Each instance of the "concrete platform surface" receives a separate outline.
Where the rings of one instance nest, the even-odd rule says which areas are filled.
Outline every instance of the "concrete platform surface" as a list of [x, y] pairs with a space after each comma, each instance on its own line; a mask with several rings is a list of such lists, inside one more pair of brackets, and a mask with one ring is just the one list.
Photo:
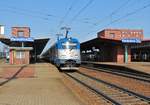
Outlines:
[[105, 63], [108, 64], [115, 65], [127, 67], [127, 68], [135, 70], [146, 73], [150, 74], [150, 62], [133, 62], [129, 63], [120, 64], [116, 63]]
[[[95, 63], [107, 65], [112, 65], [124, 67], [138, 71], [150, 74], [150, 62], [137, 62], [123, 63], [109, 62], [92, 62], [90, 63]], [[86, 62], [88, 61], [84, 61], [82, 62]]]
[[[26, 66], [29, 67], [34, 68], [34, 76], [30, 78], [28, 77], [23, 77], [4, 79], [4, 78], [1, 77], [0, 80], [1, 84], [0, 89], [0, 105], [84, 105], [69, 89], [65, 86], [61, 80], [62, 77], [58, 70], [52, 65], [51, 64], [43, 63], [39, 63], [41, 64], [30, 65]], [[0, 70], [1, 71], [0, 73], [2, 73], [2, 66]], [[4, 83], [5, 79], [7, 81], [8, 82]]]

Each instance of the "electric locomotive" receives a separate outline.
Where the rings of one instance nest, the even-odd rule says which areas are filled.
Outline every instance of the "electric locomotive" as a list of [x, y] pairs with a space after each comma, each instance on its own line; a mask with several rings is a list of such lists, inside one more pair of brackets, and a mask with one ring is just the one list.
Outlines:
[[80, 57], [80, 44], [78, 40], [74, 38], [70, 38], [66, 37], [64, 38], [58, 39], [56, 43], [49, 49], [49, 57], [50, 61], [54, 63], [56, 66], [62, 70], [78, 70], [78, 66], [79, 67], [81, 62]]

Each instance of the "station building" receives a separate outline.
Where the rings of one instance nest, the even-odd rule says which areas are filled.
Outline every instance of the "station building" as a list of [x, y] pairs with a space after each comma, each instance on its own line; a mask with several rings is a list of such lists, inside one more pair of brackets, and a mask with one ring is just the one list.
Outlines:
[[12, 27], [12, 36], [10, 38], [2, 37], [1, 36], [0, 41], [9, 47], [9, 63], [12, 64], [28, 64], [32, 62], [36, 62], [37, 60], [37, 58], [41, 53], [49, 40], [49, 38], [44, 38], [36, 39], [30, 36], [30, 28], [28, 27]]
[[145, 62], [150, 62], [150, 39], [146, 39], [145, 41], [144, 39], [140, 45], [137, 45], [131, 46], [131, 56], [132, 54], [131, 59], [133, 61], [135, 61], [142, 62], [140, 61]]
[[30, 62], [30, 51], [33, 50], [33, 47], [29, 46], [26, 46], [27, 43], [35, 41], [34, 40], [34, 39], [30, 37], [30, 28], [28, 27], [12, 27], [12, 35], [11, 39], [12, 43], [9, 48], [10, 50], [10, 64], [29, 64]]
[[[141, 41], [142, 41], [144, 36], [143, 34], [143, 30], [139, 30], [123, 29], [105, 29], [97, 33], [97, 38], [95, 38], [91, 40], [81, 43], [81, 57], [82, 61], [90, 61], [107, 62], [116, 62], [118, 63], [131, 62], [131, 46], [135, 45], [139, 45], [139, 43], [135, 43], [132, 41], [137, 39]], [[123, 40], [124, 39], [129, 39], [129, 41], [128, 43], [124, 43]], [[130, 39], [132, 39], [131, 41], [130, 43]]]
[[106, 29], [104, 30], [103, 30], [99, 32], [97, 33], [99, 34], [97, 34], [99, 38], [111, 39], [116, 40], [120, 40], [120, 41], [124, 38], [137, 38], [143, 40], [144, 36], [143, 34], [143, 30], [138, 30], [124, 29]]

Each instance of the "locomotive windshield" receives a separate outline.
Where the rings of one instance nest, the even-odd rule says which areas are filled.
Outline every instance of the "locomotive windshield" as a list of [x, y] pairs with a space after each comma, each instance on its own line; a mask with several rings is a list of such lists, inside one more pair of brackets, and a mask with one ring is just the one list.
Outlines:
[[77, 43], [67, 42], [66, 43], [62, 43], [63, 50], [64, 49], [77, 49]]

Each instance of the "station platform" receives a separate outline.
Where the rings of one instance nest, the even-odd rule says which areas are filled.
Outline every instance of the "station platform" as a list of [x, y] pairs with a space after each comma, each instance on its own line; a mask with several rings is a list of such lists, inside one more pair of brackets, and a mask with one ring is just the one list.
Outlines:
[[144, 73], [149, 74], [150, 74], [150, 62], [137, 62], [123, 63], [109, 62], [92, 62], [82, 61], [82, 63], [91, 63], [100, 64], [102, 66], [106, 66], [116, 68], [123, 69], [121, 70], [125, 69], [132, 70]]
[[79, 99], [79, 98], [74, 95], [71, 90], [68, 89], [65, 85], [62, 80], [62, 76], [60, 72], [58, 71], [56, 67], [48, 63], [36, 63], [38, 64], [22, 65], [14, 65], [4, 64], [0, 64], [0, 105], [84, 105]]

